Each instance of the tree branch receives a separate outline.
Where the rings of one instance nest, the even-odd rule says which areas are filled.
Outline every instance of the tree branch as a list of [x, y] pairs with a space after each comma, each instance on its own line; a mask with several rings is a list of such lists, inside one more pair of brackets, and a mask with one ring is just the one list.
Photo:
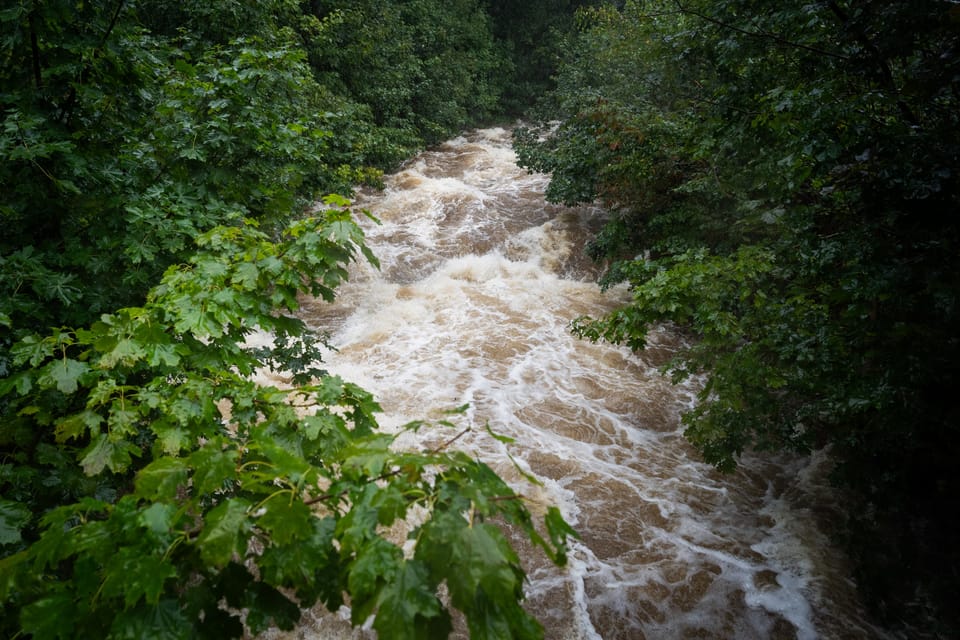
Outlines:
[[892, 93], [896, 100], [898, 108], [905, 120], [911, 124], [916, 125], [919, 121], [917, 117], [902, 98], [901, 93], [897, 85], [888, 61], [882, 54], [880, 50], [863, 29], [854, 27], [850, 22], [849, 15], [833, 0], [828, 0], [827, 5], [844, 26], [851, 31], [856, 39], [864, 48], [877, 66], [885, 88]]
[[459, 439], [466, 434], [472, 430], [469, 426], [452, 438], [435, 448], [430, 450], [429, 453], [436, 454], [448, 448]]
[[[98, 58], [116, 26], [125, 3], [125, 0], [119, 0], [114, 11], [110, 21], [104, 33], [99, 42], [92, 52], [89, 60], [82, 65], [78, 79], [78, 84], [82, 85], [84, 82], [84, 77], [91, 68], [94, 60]], [[69, 93], [63, 107], [60, 112], [59, 118], [65, 123], [70, 119], [77, 96], [77, 90], [76, 86], [71, 86]]]
[[33, 74], [34, 78], [35, 88], [39, 90], [42, 86], [42, 77], [39, 44], [36, 26], [35, 8], [29, 15], [28, 20], [29, 24]]

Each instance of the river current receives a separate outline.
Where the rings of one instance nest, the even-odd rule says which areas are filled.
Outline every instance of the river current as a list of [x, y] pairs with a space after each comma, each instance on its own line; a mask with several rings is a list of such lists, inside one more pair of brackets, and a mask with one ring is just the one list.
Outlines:
[[[845, 559], [832, 543], [826, 524], [838, 506], [826, 480], [824, 459], [745, 456], [737, 473], [724, 476], [705, 464], [683, 438], [679, 415], [693, 403], [694, 386], [673, 386], [657, 369], [680, 344], [668, 330], [654, 332], [648, 350], [635, 354], [624, 348], [578, 340], [569, 331], [569, 322], [580, 315], [599, 315], [628, 299], [624, 289], [601, 292], [595, 281], [599, 269], [583, 255], [583, 244], [602, 222], [604, 211], [592, 207], [568, 208], [545, 203], [543, 193], [549, 178], [516, 167], [509, 128], [473, 131], [417, 156], [386, 180], [386, 189], [361, 193], [355, 202], [382, 222], [362, 221], [369, 245], [381, 261], [381, 270], [357, 264], [334, 304], [306, 300], [301, 316], [315, 329], [328, 332], [337, 351], [326, 358], [325, 368], [373, 392], [384, 409], [380, 422], [388, 431], [412, 420], [441, 417], [444, 411], [469, 403], [457, 425], [479, 427], [457, 441], [457, 447], [480, 456], [522, 493], [535, 513], [555, 503], [579, 533], [566, 568], [554, 568], [541, 554], [516, 540], [528, 572], [527, 605], [553, 640], [637, 640], [645, 638], [883, 638], [860, 607]], [[334, 614], [309, 610], [296, 632], [265, 634], [265, 638], [374, 638], [372, 630], [350, 630], [343, 611]], [[484, 432], [485, 425], [516, 440], [509, 447]], [[531, 485], [516, 471], [508, 455], [543, 484]]]

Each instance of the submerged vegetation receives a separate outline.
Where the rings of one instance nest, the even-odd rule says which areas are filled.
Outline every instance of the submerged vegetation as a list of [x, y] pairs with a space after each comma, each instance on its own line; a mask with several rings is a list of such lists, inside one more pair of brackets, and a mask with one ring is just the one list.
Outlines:
[[[514, 492], [484, 464], [449, 448], [398, 452], [376, 427], [378, 405], [366, 391], [321, 370], [326, 341], [295, 317], [300, 294], [331, 299], [354, 259], [374, 262], [346, 196], [423, 148], [477, 123], [522, 112], [539, 96], [544, 123], [518, 130], [515, 145], [523, 166], [552, 174], [548, 197], [561, 203], [602, 201], [612, 217], [587, 250], [608, 265], [602, 284], [629, 283], [634, 300], [608, 316], [575, 321], [580, 336], [643, 348], [648, 327], [666, 322], [696, 338], [667, 368], [677, 380], [701, 372], [707, 380], [697, 407], [684, 417], [688, 436], [712, 465], [730, 470], [745, 449], [805, 451], [828, 448], [850, 509], [840, 529], [858, 569], [857, 582], [889, 623], [934, 636], [956, 633], [958, 480], [952, 464], [957, 452], [958, 274], [957, 214], [960, 185], [960, 12], [951, 0], [754, 3], [746, 0], [616, 2], [457, 0], [112, 1], [102, 3], [16, 0], [0, 9], [0, 629], [5, 637], [218, 638], [295, 625], [304, 607], [350, 605], [353, 624], [372, 623], [383, 638], [444, 638], [457, 608], [474, 638], [542, 638], [543, 630], [522, 608], [524, 572], [496, 522], [512, 524], [556, 562], [563, 563], [570, 529], [554, 508], [537, 524]], [[249, 375], [263, 366], [287, 373], [290, 389], [256, 386]], [[383, 533], [401, 522], [409, 529], [412, 551]], [[268, 348], [247, 340], [257, 330], [275, 336]], [[427, 428], [461, 429], [455, 416]]]

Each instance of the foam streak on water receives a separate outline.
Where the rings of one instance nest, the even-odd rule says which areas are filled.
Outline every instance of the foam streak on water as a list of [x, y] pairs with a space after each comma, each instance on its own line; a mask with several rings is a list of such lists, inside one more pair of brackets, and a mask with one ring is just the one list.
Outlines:
[[[477, 429], [456, 444], [481, 456], [528, 497], [533, 510], [556, 503], [581, 534], [566, 569], [555, 569], [531, 549], [521, 546], [530, 576], [529, 609], [545, 624], [548, 638], [604, 639], [675, 638], [877, 638], [859, 608], [844, 562], [818, 524], [835, 507], [822, 479], [822, 461], [746, 458], [738, 474], [724, 477], [703, 463], [683, 439], [678, 416], [693, 400], [694, 388], [671, 386], [656, 370], [679, 344], [667, 330], [654, 333], [649, 351], [636, 355], [622, 348], [579, 341], [569, 333], [569, 321], [582, 314], [599, 315], [627, 298], [623, 289], [602, 294], [593, 282], [597, 271], [583, 256], [583, 243], [602, 221], [603, 212], [591, 208], [571, 209], [545, 204], [542, 194], [548, 179], [516, 168], [508, 129], [475, 131], [419, 156], [387, 181], [386, 191], [363, 194], [356, 205], [369, 209], [383, 224], [364, 223], [369, 243], [382, 262], [381, 271], [358, 266], [335, 304], [308, 302], [302, 315], [311, 326], [330, 332], [339, 352], [328, 357], [327, 368], [375, 393], [385, 410], [381, 422], [386, 429], [467, 403], [471, 406], [462, 421], [516, 438], [509, 451], [524, 469], [543, 480], [542, 489], [526, 484], [507, 457], [504, 445]], [[331, 637], [340, 619], [317, 614], [296, 633], [303, 638]]]

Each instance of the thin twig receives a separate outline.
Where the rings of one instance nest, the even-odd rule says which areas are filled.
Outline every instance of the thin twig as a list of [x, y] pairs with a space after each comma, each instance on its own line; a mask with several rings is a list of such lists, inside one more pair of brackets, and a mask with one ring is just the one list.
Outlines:
[[[330, 493], [321, 495], [310, 499], [304, 500], [304, 504], [308, 506], [334, 499], [339, 499], [347, 496], [350, 492], [350, 487], [338, 493]], [[402, 473], [403, 469], [398, 468], [389, 472], [381, 474], [381, 475], [368, 481], [369, 482], [376, 482], [388, 479]]]
[[435, 454], [440, 452], [450, 447], [454, 443], [467, 433], [473, 429], [471, 427], [467, 427], [455, 436], [442, 444], [436, 448], [429, 451], [429, 453]]

